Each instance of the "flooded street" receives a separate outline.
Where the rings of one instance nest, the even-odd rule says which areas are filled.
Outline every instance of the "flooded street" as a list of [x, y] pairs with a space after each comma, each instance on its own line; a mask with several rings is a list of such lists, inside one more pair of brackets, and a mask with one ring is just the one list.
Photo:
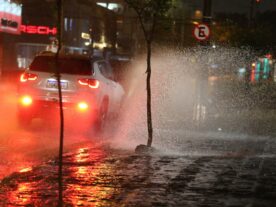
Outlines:
[[[159, 151], [151, 155], [139, 155], [130, 150], [114, 149], [106, 146], [85, 148], [81, 147], [64, 155], [64, 165], [63, 192], [64, 206], [213, 206], [251, 206], [274, 207], [276, 200], [276, 172], [275, 158], [276, 141], [268, 137], [261, 137], [255, 138], [243, 137], [216, 139], [204, 136], [204, 140], [198, 137], [191, 137], [191, 139], [182, 139], [181, 146], [185, 146], [184, 154]], [[2, 180], [0, 188], [1, 206], [57, 206], [57, 161], [53, 160], [25, 171], [15, 173]]]

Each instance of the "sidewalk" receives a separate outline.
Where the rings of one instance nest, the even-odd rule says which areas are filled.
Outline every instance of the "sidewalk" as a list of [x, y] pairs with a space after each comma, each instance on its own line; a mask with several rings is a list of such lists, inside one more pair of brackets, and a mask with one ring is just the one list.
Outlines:
[[[142, 206], [193, 206], [228, 207], [233, 206], [237, 207], [252, 206], [272, 207], [276, 206], [276, 159], [275, 155], [268, 156], [250, 155], [250, 152], [227, 154], [219, 156], [194, 156], [158, 154], [148, 155], [138, 155], [133, 152], [124, 150], [117, 150], [106, 148], [80, 148], [75, 152], [69, 153], [64, 156], [63, 198], [64, 206]], [[0, 186], [0, 206], [57, 206], [58, 190], [57, 173], [57, 161], [50, 161], [43, 165], [23, 170], [4, 179]], [[264, 147], [272, 144], [266, 143]]]

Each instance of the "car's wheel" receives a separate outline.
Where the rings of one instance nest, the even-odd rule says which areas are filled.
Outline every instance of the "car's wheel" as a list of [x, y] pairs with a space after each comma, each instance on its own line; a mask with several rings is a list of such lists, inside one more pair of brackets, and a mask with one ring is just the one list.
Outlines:
[[106, 101], [104, 101], [101, 106], [98, 112], [98, 114], [97, 119], [96, 119], [94, 124], [95, 132], [98, 133], [102, 133], [105, 127], [107, 116], [108, 106], [108, 102]]

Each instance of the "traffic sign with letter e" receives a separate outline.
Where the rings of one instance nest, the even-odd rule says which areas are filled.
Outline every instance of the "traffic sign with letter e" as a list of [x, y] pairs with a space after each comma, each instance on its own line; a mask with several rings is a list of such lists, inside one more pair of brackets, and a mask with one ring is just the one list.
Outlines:
[[208, 39], [210, 36], [210, 29], [208, 25], [204, 24], [199, 24], [195, 26], [193, 32], [194, 37], [199, 41], [203, 41]]

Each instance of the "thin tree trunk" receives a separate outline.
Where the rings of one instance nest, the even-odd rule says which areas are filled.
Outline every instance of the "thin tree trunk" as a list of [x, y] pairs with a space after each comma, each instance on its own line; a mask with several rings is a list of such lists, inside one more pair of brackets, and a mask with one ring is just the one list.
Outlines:
[[152, 143], [153, 135], [152, 116], [151, 109], [151, 74], [151, 41], [148, 40], [147, 43], [147, 115], [148, 133], [148, 139], [147, 146], [150, 147], [151, 147]]
[[58, 85], [59, 105], [60, 125], [60, 135], [59, 154], [59, 163], [58, 174], [59, 194], [59, 199], [58, 206], [61, 207], [63, 206], [63, 179], [62, 175], [63, 159], [63, 151], [64, 131], [64, 121], [63, 106], [62, 95], [61, 82], [61, 78], [59, 69], [58, 64], [58, 59], [62, 45], [62, 41], [63, 17], [63, 0], [58, 0], [58, 32], [58, 49], [55, 57], [56, 62], [55, 67], [56, 65], [56, 74]]

